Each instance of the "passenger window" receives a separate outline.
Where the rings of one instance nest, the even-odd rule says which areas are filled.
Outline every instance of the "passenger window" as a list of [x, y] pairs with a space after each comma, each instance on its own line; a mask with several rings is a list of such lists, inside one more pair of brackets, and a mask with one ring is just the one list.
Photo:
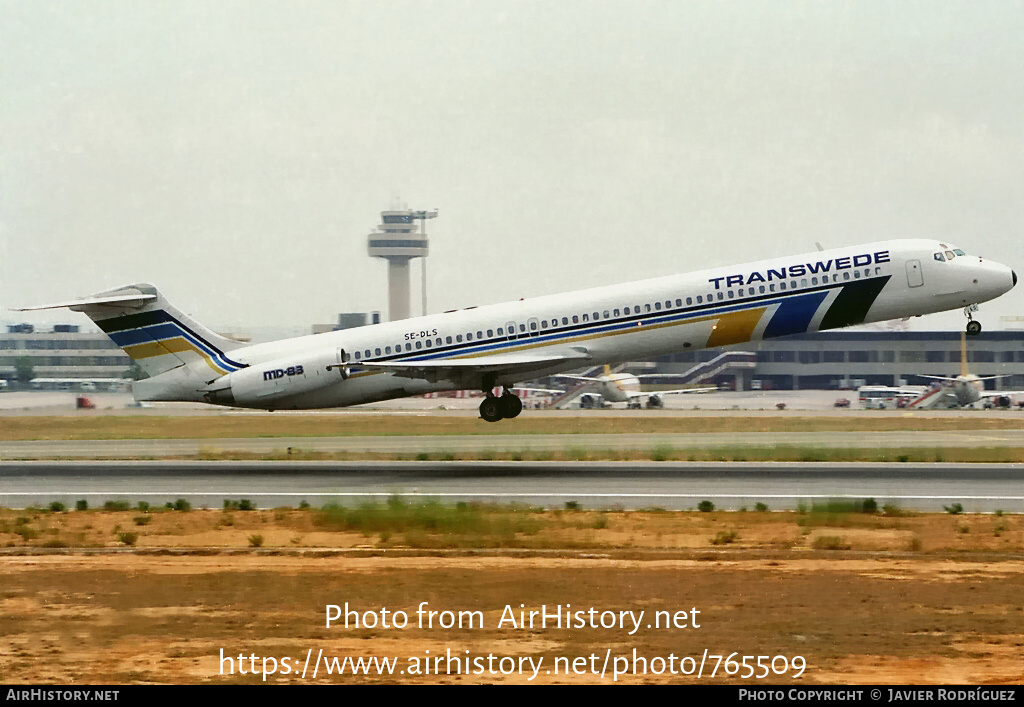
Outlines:
[[582, 316], [583, 323], [584, 322], [588, 322], [589, 320], [589, 315], [585, 313]]
[[760, 293], [764, 293], [766, 289], [764, 285], [760, 285], [759, 287], [759, 291]]
[[682, 301], [681, 299], [677, 299], [676, 301], [676, 305], [677, 307], [681, 307], [682, 305]]
[[599, 321], [600, 317], [598, 312], [594, 312], [593, 315], [594, 322], [595, 321]]
[[720, 301], [724, 299], [724, 296], [722, 292], [720, 291], [717, 293], [717, 297]]
[[526, 328], [525, 324], [519, 324], [519, 330], [521, 333], [525, 333], [526, 329]]
[[440, 337], [436, 339], [436, 345], [438, 346], [442, 346], [442, 340]]
[[703, 297], [701, 296], [697, 296], [696, 299], [697, 303], [699, 304], [703, 302]]
[[[808, 286], [808, 282], [806, 278], [802, 278], [800, 282], [800, 286], [805, 288]], [[797, 283], [793, 282], [793, 287], [795, 287]]]
[[572, 321], [574, 324], [579, 322], [579, 318], [578, 315], [573, 315], [572, 317]]
[[470, 332], [466, 334], [466, 338], [467, 342], [473, 340], [473, 334]]
[[603, 313], [603, 317], [606, 319], [610, 318], [610, 314], [608, 310], [605, 310]]
[[628, 315], [629, 313], [630, 315], [630, 307], [626, 306], [623, 310], [624, 314]]
[[380, 356], [381, 354], [381, 350], [380, 348], [376, 348], [375, 351], [375, 355]]
[[616, 317], [620, 316], [620, 310], [618, 309], [614, 309], [614, 316]]
[[361, 358], [361, 353], [358, 351], [356, 351], [355, 354], [355, 359], [358, 360]]
[[853, 270], [854, 277], [855, 279], [859, 279], [861, 276], [861, 274], [859, 270], [855, 270], [854, 272]]
[[563, 317], [562, 320], [562, 324], [564, 325], [568, 325], [568, 319], [567, 317]]
[[[781, 282], [780, 285], [780, 289], [785, 291], [787, 287], [785, 282]], [[774, 290], [774, 285], [769, 286], [773, 292]]]
[[497, 328], [497, 334], [498, 336], [502, 336], [503, 334], [503, 329], [504, 328], [501, 327]]
[[386, 346], [385, 349], [385, 353], [387, 354], [391, 354], [391, 348], [390, 346]]
[[537, 331], [538, 325], [536, 321], [532, 321], [529, 323], [529, 327], [531, 331]]
[[415, 346], [417, 350], [422, 349], [422, 342], [418, 340], [418, 341], [415, 342]]
[[[776, 284], [773, 283], [769, 284], [769, 290], [772, 292], [776, 291], [775, 290], [775, 285]], [[781, 283], [781, 289], [785, 289], [785, 283]]]
[[733, 290], [729, 290], [727, 294], [728, 294], [728, 298], [732, 299], [733, 298], [735, 297], [735, 293]]
[[647, 305], [644, 305], [646, 313], [647, 312], [651, 312], [652, 310], [652, 308], [650, 304], [645, 304]]
[[432, 346], [432, 340], [430, 339], [426, 339], [426, 346], [427, 348], [431, 348]]
[[665, 304], [665, 308], [667, 309], [671, 309], [671, 301], [666, 301]]
[[493, 330], [489, 329], [488, 328], [487, 333], [488, 338], [492, 337], [493, 335]]
[[452, 344], [453, 342], [452, 337], [450, 336], [446, 336], [446, 343], [448, 344]]
[[412, 350], [412, 346], [410, 343], [406, 343], [405, 345], [405, 349], [406, 351], [410, 351]]
[[849, 280], [850, 278], [849, 271], [844, 271], [843, 275], [843, 279], [845, 280]]
[[656, 302], [654, 306], [656, 310], [660, 311], [661, 309], [661, 304], [660, 302]]
[[818, 278], [816, 277], [812, 277], [811, 280], [811, 284], [813, 285], [817, 285], [818, 283]]

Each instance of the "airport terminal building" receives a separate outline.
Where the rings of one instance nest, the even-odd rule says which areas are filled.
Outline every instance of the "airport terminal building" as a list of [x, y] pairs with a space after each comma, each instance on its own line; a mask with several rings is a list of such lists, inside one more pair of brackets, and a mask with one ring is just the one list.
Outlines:
[[74, 385], [67, 382], [75, 380], [114, 383], [125, 379], [132, 364], [132, 360], [102, 332], [90, 333], [80, 332], [77, 325], [57, 325], [46, 331], [38, 331], [34, 326], [21, 324], [8, 326], [6, 332], [0, 332], [0, 380], [17, 381], [19, 366], [28, 365], [36, 388], [65, 388]]
[[[626, 367], [636, 372], [681, 374], [730, 350], [750, 352], [756, 357], [754, 367], [727, 369], [716, 374], [712, 380], [717, 384], [768, 389], [833, 389], [856, 388], [862, 385], [926, 385], [930, 382], [920, 375], [953, 376], [960, 374], [960, 332], [869, 331], [845, 330], [783, 337], [722, 348], [682, 352]], [[16, 381], [19, 359], [30, 361], [33, 378], [42, 381], [36, 387], [67, 387], [59, 381], [69, 379], [117, 381], [125, 378], [133, 363], [104, 333], [81, 333], [76, 325], [58, 325], [47, 331], [37, 331], [26, 325], [13, 325], [0, 335], [0, 380]], [[967, 339], [969, 372], [979, 376], [1008, 376], [984, 382], [989, 389], [1024, 389], [1024, 331], [986, 331]]]
[[[684, 352], [657, 358], [655, 373], [684, 373], [699, 363], [709, 361], [725, 350], [748, 351], [756, 354], [756, 366], [741, 373], [744, 389], [760, 384], [763, 389], [833, 389], [856, 388], [862, 385], [927, 385], [931, 382], [921, 375], [956, 376], [961, 372], [961, 332], [867, 331], [846, 330], [789, 336], [719, 349]], [[1007, 377], [985, 381], [986, 388], [991, 390], [1024, 389], [1024, 331], [984, 331], [978, 335], [967, 339], [969, 373], [984, 377], [1002, 375]], [[715, 383], [733, 385], [739, 372], [723, 372], [715, 377]]]

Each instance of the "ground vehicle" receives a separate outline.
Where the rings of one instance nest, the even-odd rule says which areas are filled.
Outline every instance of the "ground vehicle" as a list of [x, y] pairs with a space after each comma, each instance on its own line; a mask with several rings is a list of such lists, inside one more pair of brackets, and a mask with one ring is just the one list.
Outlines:
[[842, 408], [849, 408], [852, 402], [848, 398], [842, 397], [836, 400], [833, 407]]

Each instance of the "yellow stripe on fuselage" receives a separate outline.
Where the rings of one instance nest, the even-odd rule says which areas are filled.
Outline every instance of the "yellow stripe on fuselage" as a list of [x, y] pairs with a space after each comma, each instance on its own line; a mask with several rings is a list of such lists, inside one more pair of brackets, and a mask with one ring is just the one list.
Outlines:
[[712, 348], [750, 341], [754, 330], [759, 322], [767, 307], [750, 309], [727, 313], [720, 316], [706, 344], [707, 348]]

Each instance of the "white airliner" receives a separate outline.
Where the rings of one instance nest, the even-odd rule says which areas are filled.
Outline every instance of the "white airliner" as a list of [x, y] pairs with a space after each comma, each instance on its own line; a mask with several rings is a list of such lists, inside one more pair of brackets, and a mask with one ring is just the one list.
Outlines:
[[[646, 392], [641, 390], [640, 377], [633, 374], [612, 372], [610, 366], [605, 365], [603, 374], [595, 377], [565, 374], [557, 374], [561, 377], [588, 382], [593, 385], [580, 395], [580, 407], [600, 407], [604, 401], [611, 403], [625, 403], [627, 407], [639, 409], [645, 402], [648, 407], [664, 407], [660, 396], [675, 394], [686, 394], [715, 391], [718, 387], [694, 387], [681, 389]], [[599, 400], [594, 402], [593, 398], [598, 396]]]
[[[486, 306], [253, 345], [221, 337], [170, 305], [152, 285], [138, 283], [82, 299], [33, 309], [64, 307], [85, 313], [151, 377], [132, 386], [138, 401], [203, 401], [214, 404], [274, 410], [339, 407], [451, 389], [485, 390], [479, 413], [487, 422], [518, 416], [523, 403], [509, 391], [515, 383], [584, 367], [653, 357], [687, 349], [700, 349], [967, 307], [998, 297], [1016, 285], [1017, 276], [1008, 266], [960, 252], [934, 240], [887, 241]], [[971, 331], [981, 328], [968, 311]], [[505, 390], [499, 397], [490, 392], [498, 385]]]
[[946, 377], [920, 374], [920, 377], [941, 381], [943, 386], [922, 395], [910, 403], [910, 407], [940, 406], [949, 407], [964, 407], [972, 405], [984, 399], [991, 399], [991, 403], [1003, 407], [1010, 407], [1012, 401], [1010, 396], [1019, 395], [1024, 391], [1008, 390], [986, 391], [984, 387], [984, 380], [1008, 377], [1009, 374], [981, 377], [968, 372], [966, 338], [961, 334], [960, 374], [955, 377]]

